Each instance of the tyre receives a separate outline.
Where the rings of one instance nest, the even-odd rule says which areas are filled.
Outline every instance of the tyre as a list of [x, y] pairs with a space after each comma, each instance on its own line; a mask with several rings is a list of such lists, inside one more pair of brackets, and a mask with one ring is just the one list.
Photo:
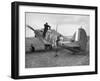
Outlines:
[[45, 50], [49, 50], [53, 48], [52, 47], [51, 45], [45, 45]]
[[32, 44], [31, 46], [31, 52], [34, 52], [35, 50], [35, 48]]

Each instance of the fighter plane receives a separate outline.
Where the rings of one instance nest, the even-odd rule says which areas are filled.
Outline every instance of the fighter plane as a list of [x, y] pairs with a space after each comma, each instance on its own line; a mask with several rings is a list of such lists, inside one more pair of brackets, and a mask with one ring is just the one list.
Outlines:
[[[87, 42], [87, 35], [84, 29], [83, 28], [79, 28], [77, 32], [75, 32], [73, 36], [71, 37], [73, 38], [69, 38], [71, 39], [64, 37], [66, 36], [61, 35], [60, 33], [53, 29], [48, 30], [46, 34], [46, 36], [47, 37], [43, 38], [43, 29], [39, 30], [36, 30], [32, 27], [28, 25], [27, 26], [27, 27], [34, 31], [35, 35], [35, 37], [39, 39], [44, 45], [46, 50], [49, 49], [53, 49], [55, 47], [59, 47], [70, 50], [71, 52], [76, 53], [81, 51], [85, 51], [86, 50]], [[59, 41], [58, 39], [59, 37]]]

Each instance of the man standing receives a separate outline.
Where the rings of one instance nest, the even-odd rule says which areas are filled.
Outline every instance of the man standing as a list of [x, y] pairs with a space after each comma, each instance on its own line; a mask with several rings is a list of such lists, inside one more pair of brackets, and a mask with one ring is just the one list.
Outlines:
[[63, 41], [63, 39], [62, 35], [58, 35], [60, 36], [57, 36], [56, 45], [57, 47], [58, 45], [60, 44], [58, 43]]
[[44, 24], [44, 29], [43, 36], [45, 39], [46, 33], [47, 33], [48, 29], [51, 29], [51, 25], [50, 27], [47, 22]]

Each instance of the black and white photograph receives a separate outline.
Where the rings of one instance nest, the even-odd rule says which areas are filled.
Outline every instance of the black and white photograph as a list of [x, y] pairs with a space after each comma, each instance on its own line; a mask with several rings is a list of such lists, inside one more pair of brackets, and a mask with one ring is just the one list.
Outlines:
[[25, 28], [26, 33], [25, 38], [25, 68], [32, 68], [49, 67], [55, 67], [62, 66], [60, 67], [67, 66], [82, 66], [89, 65], [89, 48], [90, 28], [90, 17], [89, 15], [77, 14], [62, 14], [56, 13], [58, 14], [46, 13], [42, 13], [26, 12], [25, 14], [26, 30]]
[[12, 78], [17, 79], [32, 78], [53, 77], [79, 75], [93, 74], [97, 74], [97, 7], [93, 6], [69, 5], [54, 4], [42, 3], [20, 2], [13, 2], [12, 5], [12, 58], [11, 62], [12, 66], [12, 71], [11, 69]]

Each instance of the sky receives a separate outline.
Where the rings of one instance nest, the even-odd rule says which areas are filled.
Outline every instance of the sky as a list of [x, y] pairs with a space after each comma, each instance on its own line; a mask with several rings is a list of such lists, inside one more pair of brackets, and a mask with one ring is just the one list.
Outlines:
[[[30, 25], [31, 26], [35, 29], [40, 29], [44, 28], [44, 25], [47, 21], [48, 23], [51, 27], [51, 28], [56, 30], [57, 27], [57, 32], [58, 32], [65, 36], [72, 36], [77, 29], [81, 27], [84, 28], [87, 34], [88, 35], [89, 35], [90, 21], [90, 17], [89, 15], [71, 14], [61, 14], [47, 13], [38, 13], [30, 12], [26, 12], [25, 14], [26, 22], [25, 20], [26, 24], [26, 25]], [[26, 26], [26, 37], [30, 37], [34, 36], [34, 32], [28, 28]]]

